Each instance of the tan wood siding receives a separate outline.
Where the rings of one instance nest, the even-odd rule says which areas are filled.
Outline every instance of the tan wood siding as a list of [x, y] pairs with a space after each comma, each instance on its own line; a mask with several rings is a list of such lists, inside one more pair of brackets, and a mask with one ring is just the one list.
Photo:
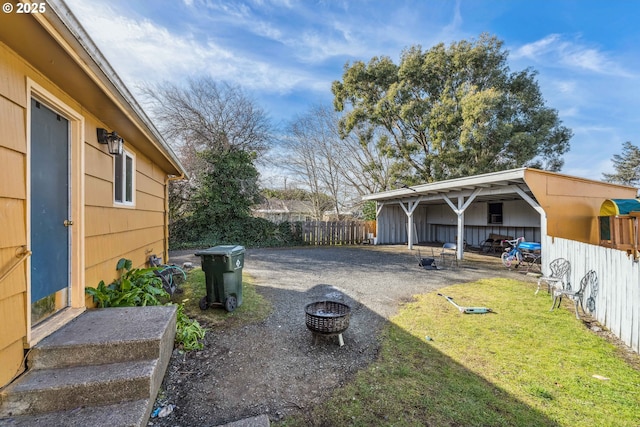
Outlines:
[[0, 385], [6, 384], [14, 378], [13, 377], [22, 371], [22, 361], [24, 357], [24, 351], [22, 339], [20, 339], [12, 343], [7, 347], [0, 349], [0, 361], [4, 362], [0, 364]]
[[0, 163], [3, 167], [0, 170], [0, 197], [16, 199], [26, 199], [26, 188], [24, 179], [26, 175], [25, 154], [0, 147]]
[[535, 170], [527, 170], [525, 174], [525, 180], [540, 205], [544, 210], [547, 216], [547, 235], [580, 241], [587, 243], [597, 244], [599, 240], [597, 217], [602, 202], [608, 198], [635, 198], [635, 189], [622, 187], [598, 182], [584, 180], [580, 178], [553, 174]]
[[[93, 259], [100, 260], [101, 257], [104, 260], [116, 258], [133, 250], [142, 248], [144, 249], [155, 250], [158, 248], [151, 248], [151, 243], [158, 240], [158, 235], [161, 239], [162, 226], [158, 226], [135, 230], [129, 230], [125, 232], [89, 237], [86, 238], [87, 266], [95, 264], [89, 261]], [[93, 257], [92, 252], [98, 254], [104, 255]], [[135, 264], [139, 260], [133, 260]]]
[[[0, 284], [0, 300], [2, 300], [13, 296], [17, 294], [26, 292], [26, 262], [23, 261], [21, 265], [8, 275]], [[8, 271], [20, 260], [15, 254], [20, 253], [19, 247], [8, 248], [0, 249], [0, 275], [1, 275]]]
[[0, 129], [2, 129], [0, 136], [0, 145], [17, 152], [26, 153], [26, 130], [24, 126], [16, 126], [15, 123], [25, 123], [25, 110], [20, 106], [12, 102], [5, 98], [0, 97]]
[[[87, 143], [86, 170], [85, 225], [86, 247], [86, 280], [88, 286], [96, 286], [100, 280], [110, 281], [118, 275], [114, 268], [119, 258], [124, 257], [132, 260], [135, 266], [143, 266], [150, 254], [163, 255], [164, 245], [164, 224], [165, 206], [164, 173], [147, 158], [138, 152], [130, 141], [125, 141], [128, 150], [135, 155], [136, 176], [135, 181], [135, 203], [133, 207], [115, 205], [113, 199], [113, 156], [106, 155], [92, 144]], [[105, 157], [110, 161], [105, 163]]]
[[86, 217], [91, 219], [85, 228], [86, 238], [125, 232], [131, 230], [143, 229], [163, 225], [163, 212], [147, 212], [130, 209], [123, 209], [92, 206], [86, 206]]
[[4, 44], [0, 42], [0, 76], [3, 76], [0, 80], [0, 94], [14, 103], [21, 106], [26, 110], [26, 99], [25, 95], [26, 89], [24, 77], [27, 73], [28, 66], [12, 51]]
[[[27, 244], [26, 223], [26, 151], [27, 147], [26, 134], [26, 84], [25, 73], [28, 67], [0, 42], [0, 225], [3, 234], [0, 240], [0, 274], [9, 270], [18, 260], [15, 255], [20, 247]], [[23, 264], [6, 277], [0, 284], [0, 388], [21, 371], [24, 343], [27, 331], [25, 305], [27, 286], [26, 264]]]
[[[97, 179], [109, 182], [113, 181], [113, 156], [109, 155], [107, 151], [103, 151], [98, 147], [89, 143], [85, 143], [85, 152], [86, 176], [90, 176]], [[87, 132], [95, 131], [95, 126], [92, 130], [90, 128]]]
[[164, 199], [160, 197], [140, 192], [136, 192], [136, 208], [141, 210], [148, 211], [162, 212], [164, 209]]
[[164, 193], [164, 186], [163, 182], [159, 182], [148, 176], [144, 174], [139, 172], [137, 175], [136, 186], [137, 191], [143, 193], [157, 197], [161, 198]]
[[5, 248], [17, 247], [26, 244], [26, 219], [25, 200], [0, 198], [0, 224], [2, 224], [2, 238], [0, 241], [0, 247]]
[[[5, 348], [19, 340], [25, 336], [26, 325], [25, 302], [25, 293], [20, 293], [11, 296], [0, 301], [0, 325], [4, 325], [0, 330], [0, 348]], [[10, 324], [12, 327], [5, 327]]]
[[[112, 181], [106, 181], [89, 175], [85, 175], [85, 206], [92, 206], [113, 207], [113, 186]], [[91, 218], [87, 218], [87, 222], [91, 220]]]
[[166, 174], [161, 168], [151, 162], [148, 158], [140, 156], [140, 157], [136, 159], [138, 172], [140, 172], [158, 182], [164, 182], [164, 178]]

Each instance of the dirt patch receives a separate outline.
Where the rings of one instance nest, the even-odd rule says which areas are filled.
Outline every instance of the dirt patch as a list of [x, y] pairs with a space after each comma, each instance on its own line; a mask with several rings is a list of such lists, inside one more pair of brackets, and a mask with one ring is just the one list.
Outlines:
[[[404, 247], [362, 247], [272, 249], [256, 249], [246, 251], [245, 272], [255, 278], [258, 292], [273, 304], [273, 313], [263, 322], [226, 329], [214, 328], [207, 333], [204, 351], [181, 354], [174, 352], [157, 402], [159, 406], [176, 405], [167, 417], [150, 419], [154, 426], [213, 426], [266, 413], [273, 422], [293, 413], [306, 410], [324, 401], [333, 390], [349, 381], [356, 372], [375, 360], [378, 352], [380, 332], [388, 318], [396, 313], [401, 302], [412, 300], [413, 295], [426, 293], [452, 284], [499, 276], [514, 277], [514, 273], [499, 267], [500, 259], [469, 254], [459, 267], [428, 272], [419, 267], [413, 254]], [[351, 322], [344, 334], [344, 346], [339, 346], [337, 337], [321, 338], [314, 344], [314, 336], [305, 326], [304, 305], [323, 299], [340, 300], [351, 307]], [[189, 251], [172, 254], [171, 261], [177, 263], [190, 261], [199, 266], [199, 260]], [[431, 255], [431, 249], [420, 248], [424, 254]]]

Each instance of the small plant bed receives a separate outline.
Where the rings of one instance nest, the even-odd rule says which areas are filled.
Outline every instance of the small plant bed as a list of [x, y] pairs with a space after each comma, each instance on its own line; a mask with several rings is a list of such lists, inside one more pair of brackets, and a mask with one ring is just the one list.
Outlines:
[[588, 324], [577, 320], [570, 309], [549, 311], [551, 301], [546, 294], [535, 295], [531, 284], [509, 279], [491, 279], [443, 288], [437, 292], [453, 297], [461, 305], [479, 305], [491, 307], [494, 313], [478, 314], [463, 314], [436, 292], [418, 296], [415, 301], [405, 305], [385, 330], [378, 360], [356, 375], [354, 381], [337, 390], [327, 402], [305, 413], [283, 420], [283, 426], [357, 426], [380, 425], [409, 426], [418, 425], [451, 426], [640, 426], [640, 413], [637, 409], [640, 374], [637, 355], [625, 358], [617, 347], [589, 329]]
[[182, 304], [187, 315], [210, 328], [218, 326], [233, 327], [264, 320], [272, 312], [270, 303], [257, 293], [251, 278], [247, 274], [243, 274], [243, 303], [232, 312], [228, 312], [222, 307], [213, 307], [203, 311], [199, 306], [200, 299], [206, 295], [205, 274], [201, 268], [196, 268], [188, 272], [186, 281], [180, 286], [183, 292], [173, 296], [173, 301]]
[[[92, 297], [95, 304], [98, 308], [119, 307], [152, 306], [167, 304], [170, 296], [163, 287], [161, 279], [155, 273], [158, 267], [144, 268], [133, 268], [131, 260], [123, 258], [117, 262], [116, 269], [120, 273], [120, 277], [108, 285], [102, 280], [96, 288], [86, 287], [86, 293]], [[206, 331], [197, 320], [191, 318], [186, 314], [183, 305], [178, 303], [177, 308], [175, 345], [182, 350], [186, 351], [199, 350], [203, 348], [203, 341]]]

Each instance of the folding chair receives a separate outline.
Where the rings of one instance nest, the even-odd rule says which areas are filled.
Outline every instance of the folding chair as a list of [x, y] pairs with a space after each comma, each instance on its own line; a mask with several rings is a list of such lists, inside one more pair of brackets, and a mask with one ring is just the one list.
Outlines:
[[455, 264], [458, 268], [457, 249], [457, 245], [454, 243], [444, 243], [440, 253], [441, 265], [445, 265], [447, 257], [451, 259], [451, 266]]
[[427, 270], [434, 270], [438, 269], [437, 265], [435, 263], [435, 259], [433, 256], [433, 248], [432, 251], [432, 257], [423, 257], [419, 249], [417, 249], [415, 254], [414, 255], [416, 259], [418, 262], [418, 266], [422, 267]]

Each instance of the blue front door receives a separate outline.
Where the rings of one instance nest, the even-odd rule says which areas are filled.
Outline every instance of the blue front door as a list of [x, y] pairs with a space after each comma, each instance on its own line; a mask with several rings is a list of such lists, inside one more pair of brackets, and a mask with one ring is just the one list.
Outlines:
[[68, 305], [68, 290], [70, 282], [69, 249], [69, 121], [36, 100], [31, 100], [31, 147], [30, 151], [31, 183], [30, 209], [31, 239], [31, 286], [32, 324]]

